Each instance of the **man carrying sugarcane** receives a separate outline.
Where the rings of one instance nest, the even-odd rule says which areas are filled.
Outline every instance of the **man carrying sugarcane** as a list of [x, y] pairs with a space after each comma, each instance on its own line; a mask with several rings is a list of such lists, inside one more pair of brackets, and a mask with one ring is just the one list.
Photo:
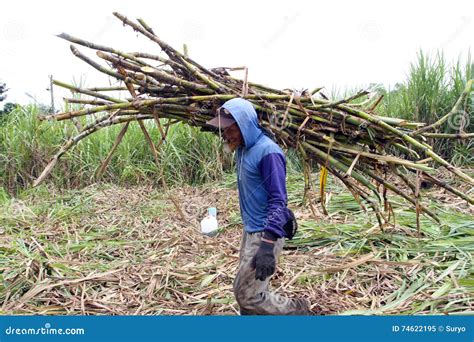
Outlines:
[[220, 130], [225, 141], [225, 149], [230, 152], [236, 150], [237, 177], [240, 208], [244, 229], [240, 252], [240, 260], [237, 274], [234, 283], [234, 295], [240, 307], [241, 315], [310, 315], [309, 301], [305, 299], [292, 299], [269, 291], [269, 281], [276, 268], [276, 262], [283, 248], [285, 237], [291, 238], [296, 228], [296, 222], [293, 214], [287, 207], [286, 176], [286, 163], [284, 154], [278, 145], [264, 133], [258, 122], [256, 111], [251, 103], [243, 99], [238, 98], [227, 101], [217, 112], [217, 116], [206, 123]]

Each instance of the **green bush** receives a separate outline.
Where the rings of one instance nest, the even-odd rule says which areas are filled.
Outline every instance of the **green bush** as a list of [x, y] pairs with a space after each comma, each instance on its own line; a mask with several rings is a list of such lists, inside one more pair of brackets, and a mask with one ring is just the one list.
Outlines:
[[[411, 65], [406, 82], [396, 85], [394, 89], [385, 91], [383, 100], [378, 108], [380, 115], [396, 117], [419, 122], [433, 123], [450, 111], [463, 91], [467, 81], [474, 78], [474, 65], [469, 54], [464, 64], [460, 60], [454, 65], [448, 65], [445, 58], [442, 54], [438, 54], [434, 57], [427, 56], [423, 52], [419, 52], [417, 61]], [[435, 151], [448, 160], [465, 163], [469, 161], [469, 155], [474, 155], [473, 145], [469, 141], [439, 140], [427, 142], [433, 146]], [[458, 133], [461, 129], [465, 132], [474, 132], [474, 100], [472, 95], [465, 104], [460, 112], [456, 114], [439, 128], [439, 132], [450, 133]]]
[[[31, 105], [17, 108], [10, 113], [0, 131], [0, 185], [5, 187], [10, 192], [15, 192], [18, 187], [23, 188], [36, 179], [52, 157], [66, 140], [77, 134], [77, 128], [69, 121], [54, 122], [38, 121], [39, 112], [37, 106]], [[184, 124], [177, 124], [170, 127], [165, 143], [161, 147], [159, 157], [166, 181], [171, 185], [204, 183], [221, 178], [225, 171], [231, 170], [233, 163], [231, 156], [223, 154], [220, 140], [213, 134], [200, 132], [198, 128], [188, 126]], [[84, 139], [75, 147], [62, 157], [49, 178], [56, 185], [62, 187], [77, 187], [86, 185], [97, 181], [94, 175], [101, 161], [107, 156], [121, 127], [113, 126], [99, 131]], [[107, 181], [120, 182], [124, 184], [136, 184], [146, 180], [161, 182], [160, 175], [149, 148], [137, 123], [132, 123], [115, 153], [106, 172], [101, 179]], [[159, 133], [153, 122], [145, 124], [155, 142], [159, 141]], [[85, 126], [87, 118], [81, 118], [81, 124]]]

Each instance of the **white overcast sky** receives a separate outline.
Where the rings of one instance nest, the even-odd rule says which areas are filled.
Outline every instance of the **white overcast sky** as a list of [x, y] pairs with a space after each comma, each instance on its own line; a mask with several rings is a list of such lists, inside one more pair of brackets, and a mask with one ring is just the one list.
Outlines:
[[[106, 86], [111, 81], [71, 54], [69, 43], [54, 36], [59, 33], [64, 32], [101, 44], [127, 51], [159, 52], [159, 47], [120, 23], [111, 13], [117, 11], [131, 18], [143, 18], [163, 40], [178, 49], [186, 42], [191, 57], [207, 67], [228, 66], [248, 66], [250, 80], [280, 88], [314, 88], [318, 86], [343, 89], [347, 87], [353, 88], [374, 83], [390, 85], [403, 81], [420, 48], [427, 52], [443, 51], [448, 60], [455, 60], [461, 55], [465, 57], [472, 48], [474, 40], [474, 0], [430, 1], [344, 1], [340, 0], [310, 1], [244, 1], [232, 2], [202, 0], [198, 1], [29, 1], [13, 0], [2, 3], [0, 14], [0, 80], [7, 83], [9, 89], [7, 101], [25, 104], [33, 101], [28, 95], [43, 103], [49, 103], [48, 76], [70, 83], [83, 77], [86, 86]], [[84, 47], [78, 48], [93, 58], [94, 52]], [[65, 94], [57, 90], [57, 105]]]

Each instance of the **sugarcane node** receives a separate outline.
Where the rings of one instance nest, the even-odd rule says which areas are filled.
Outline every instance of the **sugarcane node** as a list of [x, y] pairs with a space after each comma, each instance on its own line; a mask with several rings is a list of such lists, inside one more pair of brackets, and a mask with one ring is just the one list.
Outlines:
[[146, 75], [142, 73], [137, 73], [139, 72], [135, 73], [135, 77], [139, 80], [146, 80]]
[[141, 67], [141, 71], [145, 73], [152, 73], [157, 69], [155, 69], [151, 67]]

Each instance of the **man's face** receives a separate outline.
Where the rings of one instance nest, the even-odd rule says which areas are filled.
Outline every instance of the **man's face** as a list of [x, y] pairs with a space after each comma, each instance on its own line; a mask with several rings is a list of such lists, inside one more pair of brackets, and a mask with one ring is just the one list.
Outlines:
[[235, 123], [223, 130], [223, 137], [224, 139], [228, 144], [231, 150], [234, 151], [240, 146], [244, 144], [244, 141], [240, 130], [237, 124], [238, 123]]

